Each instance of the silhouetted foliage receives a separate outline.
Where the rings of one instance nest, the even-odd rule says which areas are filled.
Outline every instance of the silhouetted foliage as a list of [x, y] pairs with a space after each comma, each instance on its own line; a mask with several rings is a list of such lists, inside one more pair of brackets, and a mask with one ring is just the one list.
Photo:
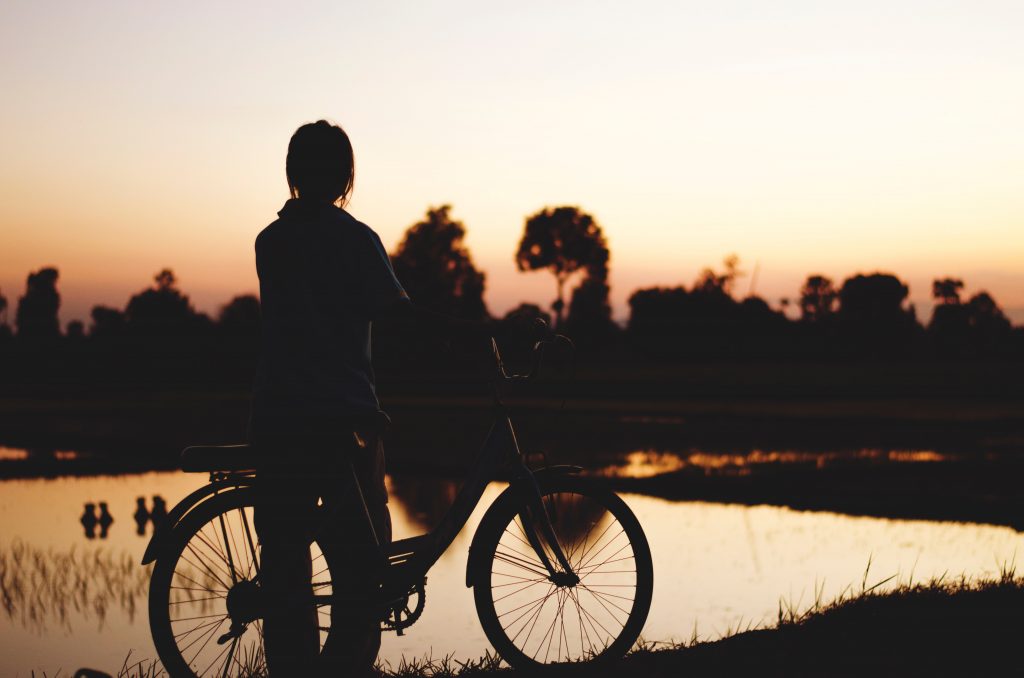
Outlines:
[[762, 298], [751, 296], [738, 302], [729, 293], [738, 275], [738, 258], [731, 256], [725, 259], [725, 269], [721, 274], [706, 268], [688, 292], [684, 287], [644, 289], [636, 291], [629, 299], [631, 310], [628, 333], [635, 346], [645, 353], [661, 359], [682, 360], [779, 354], [787, 349], [784, 343], [790, 323], [782, 313], [774, 310]]
[[927, 330], [933, 346], [939, 354], [945, 356], [990, 355], [1012, 352], [1013, 336], [1012, 325], [993, 298], [986, 292], [982, 291], [975, 294], [965, 303], [961, 303], [960, 292], [965, 285], [961, 280], [947, 278], [934, 280], [933, 295], [938, 302], [934, 309]]
[[910, 289], [894, 275], [883, 273], [874, 273], [867, 275], [859, 274], [844, 281], [839, 293], [840, 306], [837, 315], [837, 325], [848, 352], [878, 356], [910, 353], [914, 349], [913, 342], [920, 329], [913, 307], [904, 305]]
[[0, 341], [6, 341], [10, 339], [12, 335], [11, 329], [7, 323], [7, 313], [8, 301], [6, 297], [0, 294]]
[[587, 276], [573, 292], [565, 325], [565, 333], [574, 339], [578, 346], [586, 348], [603, 345], [619, 329], [611, 319], [611, 308], [609, 300], [610, 289], [605, 277]]
[[800, 291], [800, 301], [801, 319], [806, 322], [813, 323], [824, 323], [832, 319], [835, 311], [835, 305], [839, 295], [834, 288], [832, 280], [822, 275], [816, 274], [808, 277]]
[[946, 305], [955, 305], [960, 303], [960, 290], [964, 287], [964, 283], [961, 279], [946, 278], [942, 279], [937, 279], [933, 281], [933, 297], [940, 303]]
[[[564, 295], [566, 282], [578, 271], [585, 269], [589, 278], [593, 278], [606, 285], [609, 254], [607, 244], [600, 228], [591, 216], [572, 206], [545, 208], [527, 219], [515, 259], [520, 272], [549, 269], [556, 278], [557, 297], [552, 306], [556, 316], [556, 327], [561, 328], [564, 317], [565, 304]], [[600, 304], [594, 304], [595, 293], [599, 296], [600, 287], [598, 286], [583, 294], [589, 301], [580, 300], [585, 309], [599, 311]], [[580, 310], [585, 314], [589, 311]]]
[[528, 360], [531, 356], [530, 350], [533, 344], [538, 338], [537, 320], [541, 320], [550, 327], [552, 320], [551, 315], [535, 304], [523, 303], [508, 312], [497, 323], [496, 337], [501, 345], [503, 356], [506, 361], [515, 361]]
[[712, 296], [732, 296], [736, 280], [743, 274], [739, 269], [739, 259], [737, 255], [732, 254], [725, 257], [723, 261], [724, 272], [719, 273], [710, 268], [703, 269], [693, 287], [693, 292]]
[[68, 323], [65, 335], [68, 340], [79, 342], [85, 339], [85, 332], [84, 325], [81, 321], [75, 320]]
[[131, 332], [144, 335], [168, 337], [195, 334], [209, 327], [210, 322], [208, 317], [195, 311], [188, 297], [177, 288], [177, 281], [171, 269], [164, 269], [154, 277], [155, 285], [131, 297], [125, 311], [126, 325]]
[[546, 324], [550, 326], [552, 320], [551, 315], [535, 304], [527, 303], [523, 303], [507, 312], [505, 316], [500, 320], [500, 325], [504, 327], [517, 327], [529, 330], [534, 327], [537, 319], [541, 320]]
[[462, 223], [449, 217], [450, 205], [428, 209], [424, 220], [409, 227], [391, 260], [397, 277], [414, 302], [432, 310], [471, 320], [482, 320], [489, 317], [483, 297], [486, 276], [476, 268], [464, 240], [466, 230]]
[[968, 310], [968, 322], [971, 329], [973, 342], [977, 351], [981, 353], [989, 353], [998, 350], [1010, 336], [1011, 324], [994, 300], [987, 292], [979, 292], [970, 298], [966, 305]]
[[121, 311], [113, 308], [97, 305], [91, 310], [92, 324], [90, 331], [90, 336], [100, 338], [106, 338], [124, 335], [126, 324], [125, 314]]
[[257, 296], [249, 294], [234, 297], [230, 302], [222, 307], [218, 319], [218, 323], [222, 331], [232, 335], [250, 337], [258, 337], [261, 326], [260, 300]]
[[25, 295], [20, 298], [16, 314], [16, 320], [19, 337], [37, 340], [55, 339], [60, 336], [58, 313], [60, 305], [60, 296], [55, 286], [60, 275], [56, 268], [48, 267], [28, 275]]

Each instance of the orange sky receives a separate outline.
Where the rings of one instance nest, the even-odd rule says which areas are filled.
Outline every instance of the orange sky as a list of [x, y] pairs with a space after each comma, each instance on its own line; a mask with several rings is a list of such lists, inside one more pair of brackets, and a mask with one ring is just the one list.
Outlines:
[[46, 264], [60, 267], [64, 319], [83, 318], [96, 302], [121, 306], [161, 268], [171, 266], [200, 309], [213, 312], [235, 293], [256, 290], [251, 242], [286, 198], [283, 164], [288, 135], [303, 122], [326, 116], [346, 126], [355, 143], [358, 176], [351, 212], [374, 227], [391, 248], [429, 206], [452, 202], [454, 216], [465, 221], [476, 262], [488, 272], [487, 301], [499, 313], [522, 300], [549, 303], [555, 290], [549, 275], [516, 273], [512, 258], [526, 216], [546, 205], [576, 204], [595, 215], [611, 243], [613, 302], [620, 318], [630, 291], [644, 285], [690, 283], [702, 268], [735, 251], [748, 272], [759, 269], [756, 291], [771, 300], [794, 296], [807, 273], [824, 272], [839, 281], [858, 271], [889, 270], [910, 282], [914, 301], [926, 305], [933, 276], [964, 277], [969, 292], [985, 287], [1024, 323], [1024, 41], [1018, 40], [1024, 6], [1015, 2], [868, 2], [842, 7], [830, 2], [725, 2], [521, 3], [504, 8], [466, 2], [350, 7], [329, 3], [161, 7], [128, 3], [6, 3], [0, 11], [0, 219], [0, 291], [14, 304], [28, 272]]

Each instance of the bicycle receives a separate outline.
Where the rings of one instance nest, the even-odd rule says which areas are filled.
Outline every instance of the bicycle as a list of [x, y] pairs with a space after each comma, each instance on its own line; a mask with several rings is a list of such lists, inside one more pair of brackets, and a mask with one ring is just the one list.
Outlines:
[[[525, 374], [509, 374], [494, 339], [494, 422], [468, 478], [441, 522], [431, 532], [380, 546], [383, 571], [378, 596], [382, 629], [403, 634], [423, 613], [427, 573], [462, 530], [489, 484], [503, 468], [511, 471], [509, 485], [486, 511], [471, 542], [466, 577], [484, 633], [502, 659], [515, 668], [550, 673], [570, 664], [606, 662], [623, 656], [638, 638], [648, 614], [653, 592], [653, 567], [649, 545], [640, 524], [628, 506], [596, 478], [581, 476], [581, 467], [559, 465], [530, 470], [521, 451], [502, 394], [503, 384], [533, 380], [548, 346], [567, 339], [557, 336], [534, 344], [532, 368]], [[192, 493], [171, 510], [163, 527], [155, 533], [143, 557], [143, 564], [155, 562], [149, 594], [150, 626], [159, 656], [170, 676], [242, 675], [263, 660], [260, 585], [260, 546], [252, 528], [256, 478], [252, 451], [247, 445], [190, 447], [182, 452], [182, 470], [209, 473], [210, 483]], [[321, 649], [332, 631], [330, 608], [346, 601], [333, 591], [330, 570], [344, 555], [322, 547], [315, 535], [310, 545], [314, 566], [311, 588], [320, 621]]]

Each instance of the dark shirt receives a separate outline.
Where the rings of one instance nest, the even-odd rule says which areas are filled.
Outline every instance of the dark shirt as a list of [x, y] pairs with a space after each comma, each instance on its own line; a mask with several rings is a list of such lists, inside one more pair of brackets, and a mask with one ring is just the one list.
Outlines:
[[351, 421], [376, 416], [380, 412], [371, 364], [371, 326], [374, 316], [408, 296], [395, 276], [383, 244], [373, 230], [336, 206], [293, 199], [286, 202], [277, 219], [260, 233], [256, 241], [256, 262], [260, 285], [262, 320], [262, 356], [255, 383], [250, 433], [256, 441], [263, 435], [329, 434], [351, 429]]

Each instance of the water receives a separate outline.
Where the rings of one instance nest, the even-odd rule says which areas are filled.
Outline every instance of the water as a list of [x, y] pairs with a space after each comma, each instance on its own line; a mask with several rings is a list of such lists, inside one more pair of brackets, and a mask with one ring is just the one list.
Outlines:
[[[776, 617], [780, 601], [806, 609], [818, 591], [827, 599], [850, 587], [861, 588], [869, 558], [868, 586], [892, 575], [917, 581], [940, 575], [992, 576], [1024, 550], [1024, 535], [1008, 528], [962, 523], [861, 518], [825, 512], [803, 512], [776, 507], [668, 501], [639, 495], [623, 495], [646, 529], [655, 562], [655, 600], [643, 636], [649, 640], [689, 639], [695, 630], [700, 638], [714, 638], [738, 626], [771, 622]], [[135, 475], [2, 481], [0, 494], [0, 675], [27, 676], [31, 671], [68, 672], [84, 666], [115, 672], [131, 650], [133, 660], [155, 658], [147, 620], [148, 569], [137, 565], [150, 535], [138, 536], [132, 516], [138, 496], [161, 495], [171, 506], [206, 480], [202, 474], [160, 473]], [[494, 482], [464, 531], [428, 576], [426, 611], [404, 637], [386, 634], [380, 658], [396, 666], [402, 656], [476, 658], [489, 648], [477, 620], [471, 592], [464, 585], [467, 547], [481, 515], [503, 486]], [[390, 478], [389, 482], [396, 539], [421, 533], [437, 520], [457, 490], [457, 482], [436, 479]], [[79, 519], [85, 502], [106, 502], [114, 519], [105, 538], [87, 539]]]

